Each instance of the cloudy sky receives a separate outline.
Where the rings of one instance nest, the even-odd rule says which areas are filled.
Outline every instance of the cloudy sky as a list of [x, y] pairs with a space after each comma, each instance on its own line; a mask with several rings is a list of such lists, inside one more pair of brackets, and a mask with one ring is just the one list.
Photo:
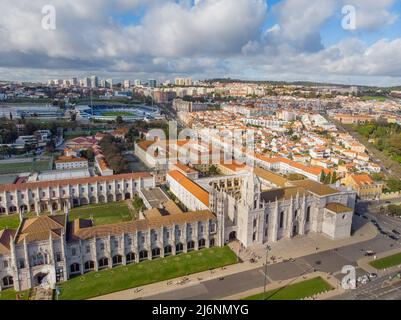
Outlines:
[[[83, 77], [94, 73], [103, 78], [112, 78], [119, 81], [126, 79], [172, 79], [176, 76], [191, 76], [195, 79], [222, 77], [262, 80], [305, 80], [355, 84], [401, 85], [401, 0], [59, 0], [0, 0], [0, 80], [43, 80], [56, 78]], [[56, 13], [56, 30], [45, 30], [42, 26], [43, 15], [42, 7], [49, 4], [54, 6]], [[345, 5], [352, 5], [356, 11], [355, 29], [351, 30], [342, 28], [342, 20], [348, 21], [342, 11]]]

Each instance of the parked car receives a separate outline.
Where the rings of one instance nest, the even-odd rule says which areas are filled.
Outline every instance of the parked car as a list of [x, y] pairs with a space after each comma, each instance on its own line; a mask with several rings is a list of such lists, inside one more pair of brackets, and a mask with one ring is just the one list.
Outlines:
[[377, 254], [375, 252], [371, 250], [368, 250], [365, 252], [365, 256], [373, 256]]
[[391, 234], [387, 236], [389, 237], [389, 238], [393, 240], [398, 241], [400, 238], [394, 235]]
[[362, 284], [367, 284], [370, 280], [369, 276], [368, 275], [364, 275], [359, 277], [358, 277], [357, 281], [361, 283]]
[[395, 230], [392, 230], [393, 233], [397, 235], [401, 235], [401, 233], [398, 231], [394, 229]]
[[369, 273], [368, 276], [371, 280], [376, 278], [379, 276], [375, 273]]

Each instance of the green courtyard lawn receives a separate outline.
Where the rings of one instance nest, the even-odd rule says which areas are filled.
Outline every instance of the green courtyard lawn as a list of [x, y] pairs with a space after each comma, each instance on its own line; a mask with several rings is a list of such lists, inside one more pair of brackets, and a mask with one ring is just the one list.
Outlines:
[[220, 267], [237, 263], [237, 258], [234, 252], [227, 246], [225, 247], [216, 247], [174, 256], [153, 260], [148, 260], [141, 262], [118, 267], [97, 272], [92, 272], [79, 276], [60, 284], [61, 292], [59, 299], [68, 300], [79, 300], [86, 299], [119, 291], [124, 290], [179, 277]]
[[15, 214], [11, 215], [5, 215], [0, 217], [0, 230], [7, 229], [5, 228], [12, 229], [17, 229], [20, 223], [19, 214]]
[[380, 259], [379, 259], [369, 262], [369, 264], [373, 267], [377, 269], [383, 269], [395, 266], [401, 264], [401, 253], [399, 253]]
[[0, 291], [0, 300], [17, 300], [17, 294], [19, 294], [20, 298], [18, 299], [23, 300], [28, 300], [29, 296], [30, 290], [23, 291], [18, 293], [15, 290], [11, 289], [5, 289], [7, 290]]
[[49, 161], [32, 161], [34, 162], [14, 163], [4, 163], [0, 164], [0, 174], [9, 174], [27, 172], [31, 172], [36, 171], [34, 172], [49, 170], [50, 166]]
[[245, 298], [244, 300], [297, 300], [310, 297], [317, 294], [330, 290], [334, 289], [330, 284], [320, 277], [319, 277], [289, 285], [288, 286], [269, 291], [265, 293], [261, 293], [256, 295]]
[[[17, 229], [19, 225], [20, 221], [19, 218], [19, 214], [11, 214], [13, 215], [8, 215], [0, 216], [0, 230], [2, 230], [6, 228], [11, 229]], [[36, 217], [36, 214], [31, 212], [32, 213], [28, 213], [24, 214], [24, 217], [29, 218], [30, 218]]]
[[87, 205], [80, 207], [74, 208], [70, 210], [70, 221], [78, 218], [87, 219], [93, 218], [96, 226], [100, 225], [111, 224], [128, 221], [131, 221], [133, 218], [131, 213], [125, 201], [116, 202], [101, 204], [93, 204]]

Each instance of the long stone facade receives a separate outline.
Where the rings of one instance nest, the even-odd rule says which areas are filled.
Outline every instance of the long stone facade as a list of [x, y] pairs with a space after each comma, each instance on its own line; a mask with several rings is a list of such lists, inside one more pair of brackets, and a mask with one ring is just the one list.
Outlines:
[[91, 221], [78, 219], [74, 221], [69, 221], [68, 214], [48, 216], [44, 215], [33, 218], [23, 219], [18, 230], [3, 230], [0, 234], [0, 289], [13, 288], [17, 291], [23, 290], [43, 284], [53, 287], [57, 283], [67, 280], [73, 275], [124, 265], [194, 250], [222, 245], [222, 241], [218, 238], [216, 217], [209, 211], [198, 211], [134, 221], [111, 225], [99, 226], [93, 226]]
[[16, 184], [0, 185], [0, 215], [6, 215], [16, 213], [21, 213], [34, 212], [39, 215], [43, 212], [54, 212], [81, 205], [119, 201], [132, 198], [142, 188], [149, 188], [155, 186], [155, 181], [153, 176], [148, 173], [133, 173], [101, 177], [92, 177], [76, 179], [61, 180]]

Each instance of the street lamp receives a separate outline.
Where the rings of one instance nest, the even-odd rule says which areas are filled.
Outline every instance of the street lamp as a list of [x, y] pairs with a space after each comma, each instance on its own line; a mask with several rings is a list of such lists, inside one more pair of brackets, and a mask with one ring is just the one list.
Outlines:
[[266, 253], [265, 266], [264, 275], [265, 273], [264, 282], [264, 289], [263, 300], [265, 299], [267, 283], [267, 271], [268, 257], [268, 253], [270, 249], [271, 251], [271, 247], [268, 245], [266, 245]]

